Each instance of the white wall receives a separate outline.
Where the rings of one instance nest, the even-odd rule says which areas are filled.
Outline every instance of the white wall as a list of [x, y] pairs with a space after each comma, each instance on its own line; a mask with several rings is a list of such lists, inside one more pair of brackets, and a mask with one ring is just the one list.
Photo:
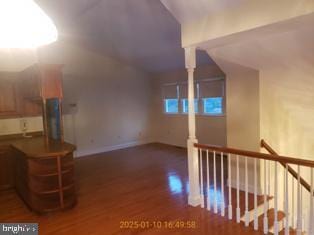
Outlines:
[[[183, 114], [171, 115], [173, 114], [164, 114], [162, 92], [162, 85], [167, 83], [187, 81], [187, 74], [186, 70], [180, 70], [178, 71], [170, 72], [159, 74], [154, 78], [154, 121], [154, 137], [156, 141], [172, 145], [186, 147], [186, 143], [188, 136], [188, 119], [187, 115]], [[200, 143], [207, 144], [212, 144], [224, 146], [226, 145], [226, 116], [212, 116], [196, 115], [196, 135]], [[197, 67], [195, 74], [195, 79], [199, 80], [217, 77], [224, 77], [224, 73], [215, 65], [205, 66]]]

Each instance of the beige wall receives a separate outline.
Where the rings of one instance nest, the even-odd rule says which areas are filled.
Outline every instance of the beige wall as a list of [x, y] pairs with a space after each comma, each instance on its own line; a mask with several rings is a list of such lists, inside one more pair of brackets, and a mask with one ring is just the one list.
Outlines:
[[[251, 0], [249, 1], [244, 1], [240, 2], [234, 7], [230, 8], [226, 7], [221, 10], [202, 17], [200, 18], [196, 11], [194, 14], [194, 20], [189, 19], [189, 22], [182, 22], [182, 46], [185, 47], [212, 40], [217, 39], [221, 40], [224, 37], [231, 35], [236, 36], [237, 33], [242, 33], [246, 31], [250, 31], [260, 27], [277, 23], [282, 24], [283, 21], [297, 17], [304, 16], [308, 14], [313, 14], [314, 10], [314, 2], [311, 0], [301, 0], [297, 1], [293, 0], [279, 0], [275, 1], [271, 0], [266, 0], [262, 1], [256, 0]], [[275, 33], [276, 29], [264, 30], [262, 34]], [[179, 8], [173, 10], [181, 12], [183, 10]], [[181, 7], [184, 7], [184, 4], [180, 4]], [[196, 5], [197, 3], [192, 2]]]
[[[106, 151], [151, 141], [151, 119], [152, 84], [149, 74], [143, 72], [131, 66], [125, 65], [111, 58], [102, 56], [79, 47], [63, 43], [58, 43], [45, 48], [40, 51], [40, 62], [49, 63], [60, 63], [64, 64], [64, 74], [63, 78], [64, 92], [64, 109], [65, 113], [64, 120], [66, 140], [77, 145], [78, 149], [77, 154], [79, 156], [93, 153]], [[71, 107], [71, 104], [76, 104], [76, 107]]]
[[[187, 73], [184, 69], [180, 71], [177, 71], [159, 74], [154, 79], [154, 121], [154, 137], [156, 141], [168, 144], [185, 147], [188, 136], [188, 117], [184, 114], [173, 115], [169, 114], [164, 114], [163, 109], [162, 90], [161, 86], [166, 83], [187, 81]], [[200, 143], [220, 145], [225, 146], [226, 142], [226, 116], [210, 116], [196, 115], [196, 135]], [[217, 77], [224, 77], [223, 72], [215, 65], [197, 67], [195, 74], [195, 79], [199, 80]]]
[[[251, 68], [247, 67], [219, 58], [215, 54], [208, 52], [211, 56], [220, 67], [226, 73], [226, 98], [227, 96], [226, 112], [227, 116], [226, 121], [227, 131], [226, 135], [227, 141], [227, 146], [232, 148], [241, 149], [259, 152], [260, 150], [260, 102], [259, 79], [259, 72]], [[248, 187], [250, 192], [254, 193], [254, 162], [252, 159], [248, 159]], [[245, 176], [245, 165], [244, 158], [240, 157], [240, 161], [239, 165], [240, 171], [240, 186], [241, 190], [245, 190], [245, 186], [244, 182]], [[233, 187], [236, 187], [236, 160], [233, 154], [232, 163], [232, 171], [231, 183]], [[261, 186], [262, 172], [260, 171], [261, 163], [257, 161], [258, 189], [258, 193], [262, 194], [263, 190]]]
[[[313, 81], [314, 71], [313, 67], [314, 57], [312, 52], [314, 48], [312, 43], [314, 35], [312, 30], [307, 29], [305, 24], [304, 28], [297, 31], [287, 32], [275, 35], [272, 37], [267, 37], [214, 49], [210, 51], [217, 63], [224, 69], [219, 60], [229, 61], [231, 63], [252, 68], [259, 72], [259, 113], [260, 117], [259, 124], [259, 139], [264, 139], [280, 154], [300, 158], [308, 158], [313, 159], [314, 143], [313, 135], [314, 129], [313, 121], [314, 117], [314, 107], [313, 103], [314, 97], [314, 83]], [[309, 170], [302, 166], [301, 175], [310, 183]], [[279, 167], [279, 176], [281, 181], [283, 181], [283, 168]], [[227, 131], [229, 137], [230, 126], [228, 124]], [[228, 87], [228, 72], [225, 71], [227, 75], [227, 89]], [[242, 135], [241, 130], [238, 130], [238, 135]], [[263, 178], [261, 171], [261, 178]]]
[[314, 158], [314, 136], [313, 138], [314, 125], [312, 121], [314, 117], [314, 107], [313, 103], [314, 97], [314, 83], [313, 81], [314, 69], [306, 70], [303, 66], [299, 68], [281, 68], [262, 70], [261, 75], [261, 135], [266, 141], [270, 143], [277, 152], [281, 154], [306, 158]]
[[18, 134], [23, 132], [21, 128], [21, 121], [26, 121], [27, 123], [27, 128], [26, 132], [32, 132], [43, 131], [43, 124], [42, 117], [30, 117], [26, 118], [22, 118], [6, 119], [0, 119], [0, 135], [5, 135]]
[[0, 48], [0, 71], [8, 71], [17, 72], [21, 71], [25, 68], [37, 62], [37, 51], [34, 49], [8, 49]]
[[212, 54], [212, 57], [215, 61], [226, 74], [226, 109], [227, 117], [226, 121], [227, 129], [227, 146], [230, 147], [255, 151], [259, 151], [260, 131], [260, 125], [259, 88], [259, 72], [256, 70], [230, 62], [219, 58]]

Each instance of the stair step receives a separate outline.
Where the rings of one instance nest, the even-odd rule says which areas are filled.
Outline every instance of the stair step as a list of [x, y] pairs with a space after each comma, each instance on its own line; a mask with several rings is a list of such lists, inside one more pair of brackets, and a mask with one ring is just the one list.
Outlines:
[[[272, 208], [267, 211], [268, 225], [268, 229], [270, 233], [273, 233], [274, 231], [274, 224], [275, 212], [274, 208]], [[285, 213], [281, 211], [278, 211], [277, 213], [278, 227], [278, 231], [282, 231], [284, 229], [284, 225]], [[264, 219], [264, 215], [262, 215], [258, 218], [259, 226], [260, 231], [263, 231], [263, 227], [264, 225], [263, 221]], [[253, 227], [253, 222], [252, 225]]]
[[[262, 202], [262, 203], [258, 205], [256, 210], [257, 212], [257, 217], [259, 217], [264, 214], [264, 202]], [[254, 207], [253, 209], [249, 211], [249, 223], [251, 223], [254, 219], [255, 212]], [[273, 208], [274, 204], [274, 202], [273, 198], [269, 198], [268, 203], [267, 209], [268, 208]], [[241, 217], [241, 222], [242, 220], [245, 224], [245, 214]]]
[[[268, 225], [269, 228], [273, 228], [274, 224], [274, 209], [272, 208], [267, 211]], [[260, 231], [263, 231], [264, 221], [264, 214], [263, 214], [258, 217], [258, 223], [259, 227], [258, 227]], [[278, 222], [283, 221], [285, 217], [285, 216], [284, 212], [280, 211], [278, 211], [277, 214]], [[252, 221], [249, 225], [253, 227], [254, 225], [254, 221]]]
[[[245, 214], [245, 194], [244, 190], [239, 192], [240, 210], [240, 215], [242, 218]], [[237, 219], [236, 218], [236, 202], [237, 204], [236, 197], [236, 189], [232, 188], [231, 192], [232, 196], [232, 208], [233, 220]], [[229, 205], [228, 198], [229, 200], [228, 193], [228, 188], [226, 187], [224, 188], [225, 208], [225, 216], [228, 217], [228, 203]], [[250, 211], [254, 209], [254, 194], [250, 193], [248, 193], [248, 210]], [[211, 198], [210, 203], [211, 211], [214, 211], [214, 201], [213, 188], [211, 185], [210, 198]], [[263, 207], [264, 203], [264, 196], [262, 195], [258, 195], [257, 198], [257, 203], [258, 207]], [[219, 196], [217, 200], [217, 214], [221, 214], [221, 194], [218, 193]], [[204, 195], [204, 202], [205, 200], [204, 207], [208, 209], [207, 200], [207, 195]], [[269, 201], [273, 201], [271, 196], [266, 199]], [[221, 192], [220, 188], [218, 186], [216, 191]]]
[[[297, 235], [297, 231], [295, 229], [291, 228], [290, 227], [289, 235]], [[284, 228], [283, 230], [279, 232], [279, 235], [284, 235], [285, 233]], [[303, 231], [302, 235], [306, 235], [305, 231], [304, 233]]]

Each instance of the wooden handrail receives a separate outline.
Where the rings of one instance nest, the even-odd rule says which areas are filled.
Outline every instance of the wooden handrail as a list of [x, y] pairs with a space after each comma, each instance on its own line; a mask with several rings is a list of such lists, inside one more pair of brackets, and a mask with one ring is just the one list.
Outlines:
[[[280, 157], [276, 152], [270, 145], [266, 143], [266, 141], [262, 139], [261, 142], [261, 147], [265, 148], [270, 154], [275, 155], [279, 157]], [[310, 184], [308, 184], [301, 176], [300, 178], [300, 182], [303, 187], [309, 192], [311, 192], [311, 188]], [[288, 172], [296, 179], [298, 179], [298, 175], [296, 171], [291, 167], [288, 164]], [[284, 163], [279, 160], [277, 161], [284, 167], [286, 167], [285, 163]]]
[[262, 153], [250, 151], [231, 148], [209, 145], [205, 145], [196, 143], [195, 142], [194, 147], [206, 150], [228, 153], [241, 156], [245, 156], [253, 158], [269, 160], [273, 161], [277, 161], [285, 165], [286, 164], [293, 164], [302, 166], [313, 167], [314, 169], [314, 161], [305, 159], [300, 159], [292, 157], [282, 156], [279, 155]]

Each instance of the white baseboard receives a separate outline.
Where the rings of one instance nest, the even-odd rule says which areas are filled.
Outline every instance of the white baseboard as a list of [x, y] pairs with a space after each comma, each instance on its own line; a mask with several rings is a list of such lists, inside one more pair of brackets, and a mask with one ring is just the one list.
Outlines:
[[158, 140], [159, 141], [154, 141], [154, 142], [163, 144], [171, 146], [183, 148], [187, 148], [187, 147], [186, 143], [185, 145], [178, 144], [170, 143], [166, 141]]
[[95, 154], [101, 153], [108, 152], [121, 149], [138, 146], [141, 145], [152, 143], [154, 141], [146, 140], [144, 141], [135, 141], [127, 143], [111, 146], [107, 146], [91, 149], [87, 149], [77, 150], [74, 155], [76, 157], [82, 157]]

